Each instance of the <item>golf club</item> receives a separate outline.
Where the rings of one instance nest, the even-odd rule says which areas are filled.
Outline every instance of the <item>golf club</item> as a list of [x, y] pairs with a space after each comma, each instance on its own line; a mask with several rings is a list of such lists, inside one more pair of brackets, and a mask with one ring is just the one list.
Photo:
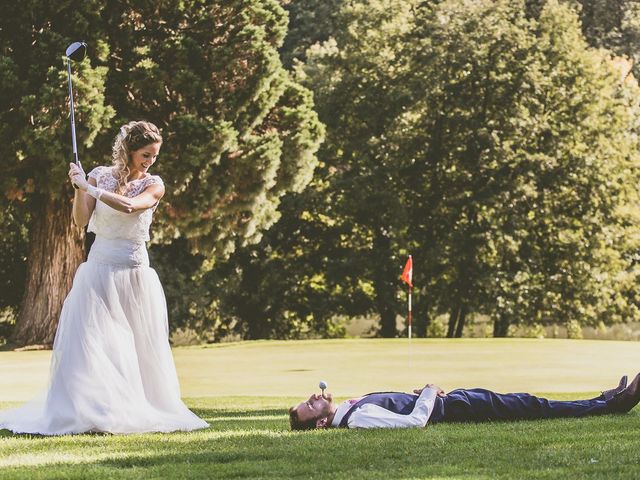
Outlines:
[[[75, 116], [74, 101], [72, 85], [71, 60], [76, 61], [80, 61], [85, 57], [87, 46], [85, 42], [74, 42], [68, 46], [66, 50], [68, 78], [68, 83], [70, 103], [70, 116], [72, 137], [73, 159], [77, 166], [81, 166], [78, 157], [75, 124]], [[75, 184], [73, 188], [78, 188]]]

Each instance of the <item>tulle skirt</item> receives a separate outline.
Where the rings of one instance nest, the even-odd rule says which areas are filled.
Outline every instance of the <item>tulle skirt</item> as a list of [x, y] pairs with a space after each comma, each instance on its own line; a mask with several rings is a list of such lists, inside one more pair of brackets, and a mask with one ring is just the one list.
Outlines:
[[169, 344], [166, 303], [163, 290], [155, 270], [150, 268], [145, 244], [122, 240], [109, 240], [97, 236], [87, 261], [78, 267], [71, 290], [65, 300], [54, 342], [49, 385], [45, 393], [21, 407], [0, 413], [0, 427], [18, 433], [31, 433], [54, 435], [88, 432], [134, 433], [141, 432], [164, 432], [204, 428], [209, 425], [189, 410], [181, 401], [179, 384]]

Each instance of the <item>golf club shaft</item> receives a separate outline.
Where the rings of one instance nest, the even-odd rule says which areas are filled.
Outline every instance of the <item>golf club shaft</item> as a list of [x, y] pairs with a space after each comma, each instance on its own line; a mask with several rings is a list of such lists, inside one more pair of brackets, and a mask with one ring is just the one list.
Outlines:
[[71, 69], [71, 63], [70, 59], [67, 59], [68, 71], [68, 82], [70, 102], [70, 117], [72, 137], [73, 159], [76, 164], [79, 164], [77, 149], [76, 135], [75, 124], [75, 114], [73, 92], [72, 86]]
[[[76, 165], [81, 165], [78, 158], [75, 125], [75, 118], [74, 103], [72, 86], [71, 69], [71, 60], [67, 57], [68, 75], [68, 81], [70, 104], [70, 117], [72, 137], [73, 159]], [[72, 183], [74, 189], [78, 189], [77, 185]]]

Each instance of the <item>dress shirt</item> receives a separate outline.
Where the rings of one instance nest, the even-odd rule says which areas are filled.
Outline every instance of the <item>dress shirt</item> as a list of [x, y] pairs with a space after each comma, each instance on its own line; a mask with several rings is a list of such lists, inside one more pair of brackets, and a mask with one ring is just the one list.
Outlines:
[[[348, 428], [409, 428], [424, 427], [433, 411], [438, 389], [432, 388], [424, 388], [418, 398], [413, 411], [409, 414], [402, 414], [396, 413], [374, 404], [364, 404], [351, 414], [347, 422]], [[337, 427], [344, 416], [359, 399], [355, 401], [349, 399], [338, 406], [332, 422], [332, 427]]]

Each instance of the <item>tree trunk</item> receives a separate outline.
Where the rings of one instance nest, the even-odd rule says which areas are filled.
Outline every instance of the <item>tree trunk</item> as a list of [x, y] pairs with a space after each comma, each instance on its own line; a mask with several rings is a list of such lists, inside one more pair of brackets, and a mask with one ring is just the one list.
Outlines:
[[260, 291], [260, 280], [265, 273], [260, 266], [251, 262], [249, 257], [247, 256], [239, 261], [242, 271], [242, 276], [239, 288], [233, 298], [236, 312], [244, 328], [244, 338], [249, 340], [264, 339], [270, 338], [272, 332], [268, 314], [265, 309], [266, 306], [262, 299], [262, 295], [258, 294]]
[[457, 323], [455, 334], [456, 339], [457, 338], [461, 338], [466, 319], [467, 310], [468, 309], [464, 306], [460, 308], [459, 313], [459, 317]]
[[72, 199], [69, 199], [69, 193], [66, 189], [61, 199], [53, 201], [46, 197], [36, 200], [29, 231], [30, 237], [25, 288], [19, 314], [11, 341], [14, 346], [35, 345], [52, 346], [63, 303], [71, 287], [74, 274], [78, 266], [84, 259], [84, 237], [83, 230], [75, 226], [72, 221]]
[[396, 321], [396, 312], [393, 306], [394, 297], [393, 292], [394, 285], [389, 285], [387, 279], [378, 277], [377, 279], [374, 279], [374, 287], [376, 292], [375, 297], [375, 302], [380, 318], [380, 325], [379, 336], [386, 338], [393, 338], [397, 336]]
[[494, 321], [493, 336], [495, 338], [502, 337], [506, 337], [508, 332], [509, 322], [506, 318], [499, 317]]
[[416, 330], [416, 336], [422, 338], [426, 338], [428, 329], [431, 322], [431, 318], [427, 310], [425, 308], [425, 313], [421, 315], [414, 315]]
[[395, 306], [396, 298], [395, 294], [398, 287], [397, 280], [399, 276], [394, 269], [395, 265], [390, 265], [389, 259], [393, 258], [391, 250], [391, 241], [388, 235], [382, 231], [378, 230], [374, 239], [374, 251], [377, 258], [374, 265], [373, 272], [373, 279], [375, 294], [375, 302], [376, 308], [380, 316], [380, 326], [379, 335], [386, 338], [392, 338], [397, 336], [396, 321], [396, 310]]
[[447, 338], [453, 338], [454, 336], [455, 330], [460, 313], [460, 307], [452, 307], [449, 318], [447, 334]]

